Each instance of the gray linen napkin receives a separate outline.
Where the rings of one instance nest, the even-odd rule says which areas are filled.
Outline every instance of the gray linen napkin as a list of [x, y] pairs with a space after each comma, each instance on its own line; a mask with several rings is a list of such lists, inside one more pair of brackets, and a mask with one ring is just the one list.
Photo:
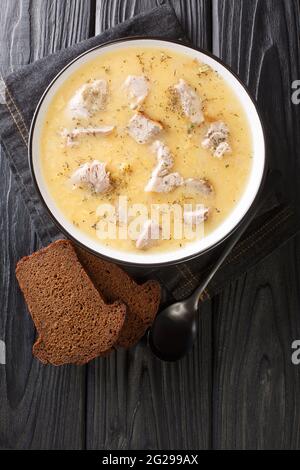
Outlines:
[[[180, 39], [185, 36], [171, 6], [164, 5], [147, 13], [141, 14], [103, 33], [22, 68], [18, 71], [0, 80], [0, 139], [21, 193], [40, 239], [45, 246], [62, 235], [49, 217], [36, 191], [32, 180], [27, 157], [29, 128], [35, 108], [46, 87], [59, 71], [69, 62], [81, 53], [95, 46], [117, 38], [136, 35], [148, 35], [171, 39]], [[214, 278], [202, 298], [207, 298], [219, 292], [227, 282], [239, 276], [242, 272], [262, 259], [297, 232], [299, 227], [292, 209], [288, 205], [280, 203], [280, 199], [275, 193], [267, 203], [258, 219], [254, 221], [241, 241], [232, 252]], [[164, 287], [168, 302], [172, 299], [181, 299], [193, 291], [203, 277], [208, 275], [209, 271], [222, 247], [186, 263], [160, 269], [148, 270], [128, 269], [139, 278], [150, 276], [158, 279]]]

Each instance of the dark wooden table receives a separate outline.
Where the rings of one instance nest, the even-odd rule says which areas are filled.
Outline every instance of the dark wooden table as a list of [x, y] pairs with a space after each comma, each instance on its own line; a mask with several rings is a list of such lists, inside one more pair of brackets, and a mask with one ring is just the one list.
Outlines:
[[[121, 449], [300, 448], [300, 368], [291, 364], [291, 344], [294, 339], [300, 339], [299, 238], [292, 240], [262, 263], [230, 284], [218, 298], [204, 304], [200, 316], [198, 341], [190, 355], [178, 364], [164, 364], [153, 358], [142, 343], [129, 352], [119, 352], [106, 359], [97, 360], [84, 367], [46, 367], [33, 360], [31, 353], [34, 331], [16, 284], [14, 270], [17, 259], [37, 248], [39, 244], [4, 156], [1, 153], [0, 168], [0, 339], [6, 342], [6, 365], [0, 365], [0, 448], [37, 449]], [[299, 205], [300, 147], [300, 107], [291, 103], [291, 85], [293, 80], [300, 79], [300, 6], [298, 0], [173, 0], [172, 3], [187, 34], [197, 45], [214, 52], [233, 68], [250, 88], [262, 107], [273, 136], [270, 149], [273, 166], [280, 168], [285, 176], [287, 193]], [[143, 10], [147, 10], [163, 2], [152, 0], [0, 0], [0, 72], [6, 73], [62, 48], [93, 35]]]

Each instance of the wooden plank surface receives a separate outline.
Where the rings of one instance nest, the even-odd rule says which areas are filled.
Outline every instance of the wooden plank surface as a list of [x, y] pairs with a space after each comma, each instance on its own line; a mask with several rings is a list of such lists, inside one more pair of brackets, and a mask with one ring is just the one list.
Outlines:
[[[6, 342], [6, 366], [0, 365], [0, 448], [40, 448], [83, 448], [85, 441], [85, 420], [84, 411], [85, 389], [85, 368], [67, 367], [59, 368], [42, 366], [37, 361], [32, 359], [31, 348], [34, 338], [34, 331], [16, 282], [14, 271], [17, 260], [38, 248], [39, 243], [32, 228], [22, 200], [19, 196], [16, 185], [3, 154], [1, 154], [0, 165], [1, 182], [0, 187], [0, 227], [1, 249], [0, 278], [0, 339]], [[0, 55], [0, 68], [2, 73], [6, 73], [21, 66], [88, 36], [90, 27], [90, 2], [83, 0], [58, 1], [48, 0], [39, 1], [19, 0], [6, 0], [1, 2]]]
[[[213, 446], [217, 448], [300, 448], [300, 380], [299, 369], [291, 364], [291, 342], [300, 336], [300, 300], [299, 289], [300, 281], [298, 268], [300, 247], [299, 238], [276, 252], [263, 263], [226, 289], [215, 304], [214, 313], [214, 347]], [[298, 78], [300, 56], [299, 45], [300, 13], [298, 1], [258, 0], [245, 1], [237, 0], [220, 0], [213, 3], [213, 50], [236, 71], [257, 99], [265, 121], [269, 154], [271, 166], [280, 169], [284, 177], [286, 190], [290, 198], [299, 203], [299, 180], [300, 108], [291, 103], [291, 82]]]
[[299, 250], [295, 243], [290, 243], [285, 247], [281, 248], [263, 263], [226, 289], [219, 298], [214, 311], [214, 342], [215, 346], [213, 412], [213, 448], [234, 449], [300, 449], [300, 369], [291, 363], [291, 345], [293, 340], [300, 338], [300, 300], [297, 264], [291, 262], [294, 258], [299, 264]]
[[[211, 325], [210, 302], [203, 308], [199, 322], [199, 337], [193, 352], [179, 364], [164, 364], [153, 357], [143, 342], [129, 352], [119, 352], [109, 358], [93, 361], [87, 368], [87, 447], [94, 449], [108, 448], [113, 449], [198, 449], [210, 447], [211, 427], [210, 405], [211, 393]], [[194, 1], [173, 2], [189, 36], [197, 38], [197, 45], [207, 45], [210, 28], [209, 2]], [[145, 11], [158, 5], [157, 1], [107, 1], [101, 0], [97, 2], [96, 31], [101, 31], [141, 11]], [[192, 22], [193, 12], [199, 15]]]
[[165, 0], [96, 0], [96, 7], [95, 28], [96, 34], [117, 24], [141, 12], [145, 12], [165, 3], [168, 3], [172, 5], [187, 37], [195, 44], [205, 49], [210, 50], [212, 41], [211, 26], [211, 11], [212, 7], [211, 0], [172, 0], [168, 2]]

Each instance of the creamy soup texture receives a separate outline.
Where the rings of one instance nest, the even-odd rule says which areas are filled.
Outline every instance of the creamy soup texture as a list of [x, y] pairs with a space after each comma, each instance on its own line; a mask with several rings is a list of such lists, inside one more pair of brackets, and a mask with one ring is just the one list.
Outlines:
[[[126, 196], [130, 204], [144, 204], [150, 208], [151, 204], [201, 204], [209, 210], [204, 216], [204, 236], [218, 227], [230, 213], [241, 196], [247, 182], [251, 168], [252, 148], [249, 124], [238, 98], [221, 77], [213, 70], [199, 61], [167, 49], [131, 47], [127, 49], [106, 53], [85, 64], [68, 78], [56, 93], [48, 109], [41, 137], [40, 148], [44, 178], [54, 200], [63, 213], [74, 225], [101, 244], [127, 251], [137, 252], [142, 248], [149, 253], [177, 249], [189, 242], [184, 238], [176, 239], [171, 235], [170, 239], [137, 245], [135, 239], [110, 239], [100, 240], [97, 226], [100, 218], [98, 208], [101, 203], [117, 204], [119, 196]], [[145, 143], [138, 143], [130, 131], [130, 125], [141, 139], [139, 128], [144, 117], [154, 122], [154, 132]], [[172, 163], [157, 170], [160, 180], [149, 182], [159, 162], [159, 149], [171, 156]], [[99, 171], [105, 179], [93, 186], [91, 165], [94, 160], [104, 165], [93, 176], [99, 177]], [[190, 187], [186, 182], [191, 180], [200, 182], [204, 187]], [[88, 171], [84, 177], [76, 177], [76, 171], [83, 168]], [[171, 184], [175, 184], [162, 193], [160, 184]], [[91, 84], [101, 88], [94, 93]], [[149, 120], [145, 125], [149, 131]]]

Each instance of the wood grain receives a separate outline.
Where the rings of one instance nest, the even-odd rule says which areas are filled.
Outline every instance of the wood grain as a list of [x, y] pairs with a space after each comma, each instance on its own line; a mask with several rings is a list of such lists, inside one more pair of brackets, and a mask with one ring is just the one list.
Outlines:
[[170, 3], [173, 7], [180, 22], [186, 34], [187, 38], [191, 40], [194, 44], [209, 50], [211, 49], [211, 0], [172, 0], [168, 2], [164, 0], [97, 0], [96, 6], [95, 29], [97, 34], [106, 29], [111, 27], [141, 12], [145, 12], [165, 3]]
[[[300, 281], [298, 268], [300, 247], [299, 238], [276, 252], [263, 263], [227, 288], [214, 304], [214, 342], [213, 447], [218, 448], [256, 448], [260, 449], [277, 448], [300, 448], [300, 380], [299, 369], [291, 364], [291, 342], [300, 335], [300, 320], [299, 316], [300, 296], [299, 289]], [[290, 98], [292, 81], [297, 78], [299, 71], [299, 35], [300, 13], [298, 1], [258, 0], [249, 1], [233, 0], [220, 0], [213, 5], [213, 50], [236, 71], [257, 99], [266, 125], [266, 134], [270, 165], [281, 170], [284, 177], [287, 195], [299, 203], [299, 186], [297, 182], [299, 171], [300, 108], [293, 105]]]
[[215, 32], [214, 37], [213, 49], [240, 77], [257, 100], [264, 121], [267, 139], [268, 155], [271, 167], [279, 169], [284, 177], [287, 194], [292, 200], [299, 203], [300, 197], [300, 189], [297, 181], [300, 169], [299, 149], [300, 145], [300, 106], [294, 106], [291, 100], [291, 83], [299, 77], [300, 63], [300, 3], [296, 0], [281, 1], [275, 0], [253, 0], [249, 2], [241, 0], [218, 0], [215, 4], [214, 10], [213, 27]]
[[[143, 342], [129, 352], [120, 351], [109, 358], [95, 361], [87, 367], [87, 447], [93, 449], [200, 449], [210, 447], [211, 431], [210, 402], [211, 398], [211, 307], [209, 301], [203, 308], [199, 321], [199, 336], [195, 348], [188, 357], [176, 364], [162, 363], [153, 357]], [[105, 1], [101, 0], [97, 3], [96, 28], [98, 32], [130, 17], [140, 11], [144, 11], [156, 6], [157, 1]], [[208, 2], [200, 2], [188, 1], [175, 3], [190, 36], [196, 36], [199, 45], [205, 45], [206, 31], [210, 31], [210, 22]], [[198, 12], [197, 21], [192, 21], [194, 11]]]
[[[0, 366], [0, 448], [28, 449], [83, 448], [85, 441], [85, 418], [84, 414], [85, 386], [85, 368], [68, 367], [58, 368], [42, 366], [32, 358], [31, 348], [34, 338], [34, 330], [17, 285], [14, 273], [16, 263], [19, 258], [37, 249], [39, 245], [22, 200], [19, 196], [16, 183], [12, 177], [5, 156], [1, 153], [0, 166], [1, 183], [0, 188], [0, 226], [1, 252], [0, 275], [0, 338], [6, 342], [6, 366]], [[0, 57], [1, 72], [5, 73], [88, 36], [90, 27], [90, 1], [51, 1], [6, 0], [1, 2]]]
[[195, 348], [184, 360], [175, 364], [163, 363], [152, 356], [144, 341], [129, 351], [119, 351], [108, 358], [94, 361], [87, 366], [87, 448], [96, 449], [197, 449], [208, 448], [210, 444], [210, 437], [211, 356], [210, 352], [211, 346], [211, 316], [209, 302], [203, 309], [199, 323], [199, 335]]
[[213, 416], [213, 444], [214, 448], [233, 449], [299, 449], [300, 424], [300, 369], [291, 363], [291, 345], [293, 340], [300, 337], [300, 320], [299, 316], [300, 302], [299, 283], [294, 282], [298, 277], [296, 265], [288, 263], [294, 256], [299, 263], [299, 250], [295, 243], [289, 243], [270, 257], [262, 264], [245, 275], [222, 293], [214, 309], [214, 342], [215, 346]]

